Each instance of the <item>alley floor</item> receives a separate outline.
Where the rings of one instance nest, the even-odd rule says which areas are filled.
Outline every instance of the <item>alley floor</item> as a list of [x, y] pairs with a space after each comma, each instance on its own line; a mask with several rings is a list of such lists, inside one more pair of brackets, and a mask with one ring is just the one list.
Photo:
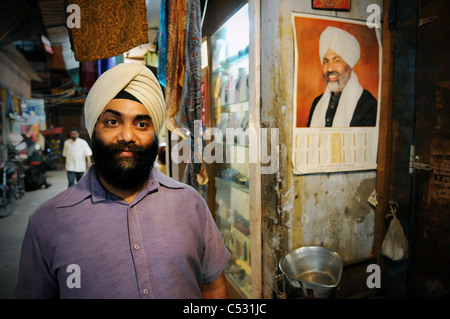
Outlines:
[[50, 171], [46, 172], [47, 180], [51, 185], [48, 189], [42, 189], [26, 192], [24, 197], [18, 200], [14, 211], [12, 215], [6, 217], [0, 218], [0, 299], [9, 299], [13, 298], [13, 291], [17, 282], [18, 268], [20, 256], [20, 252], [23, 238], [25, 232], [29, 217], [39, 205], [67, 188], [67, 177], [65, 169], [64, 170]]

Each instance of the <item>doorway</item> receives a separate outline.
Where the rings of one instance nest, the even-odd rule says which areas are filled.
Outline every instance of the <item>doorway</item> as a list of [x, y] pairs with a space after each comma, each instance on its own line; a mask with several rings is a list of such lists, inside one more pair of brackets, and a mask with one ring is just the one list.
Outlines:
[[447, 20], [450, 10], [449, 2], [445, 0], [419, 1], [418, 17], [416, 75], [416, 105], [414, 135], [414, 160], [412, 196], [412, 212], [411, 223], [412, 227], [411, 284], [411, 298], [450, 298], [450, 134], [450, 63], [448, 55], [450, 51], [450, 43], [447, 38], [450, 33], [450, 25]]

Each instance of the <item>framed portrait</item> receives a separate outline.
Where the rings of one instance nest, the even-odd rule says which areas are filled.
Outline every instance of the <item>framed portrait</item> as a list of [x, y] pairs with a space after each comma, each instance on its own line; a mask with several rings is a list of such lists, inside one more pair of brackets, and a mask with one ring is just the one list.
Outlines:
[[335, 10], [350, 11], [351, 7], [351, 0], [312, 0], [312, 8], [314, 9], [331, 10]]
[[292, 158], [295, 174], [365, 170], [376, 169], [377, 165], [379, 106], [381, 93], [382, 50], [379, 29], [368, 27], [365, 22], [331, 17], [293, 13], [292, 22], [294, 33], [295, 61], [293, 135], [293, 149]]

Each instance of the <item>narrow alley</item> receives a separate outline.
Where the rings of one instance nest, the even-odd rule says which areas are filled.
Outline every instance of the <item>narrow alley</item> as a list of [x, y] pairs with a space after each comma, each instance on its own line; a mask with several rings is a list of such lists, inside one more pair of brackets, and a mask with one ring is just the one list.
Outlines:
[[18, 200], [14, 212], [9, 216], [0, 218], [0, 299], [9, 299], [14, 298], [13, 293], [17, 280], [18, 268], [20, 257], [20, 252], [23, 238], [27, 225], [29, 216], [33, 213], [36, 208], [47, 200], [64, 190], [67, 186], [67, 178], [65, 170], [55, 170], [46, 172], [47, 180], [51, 185], [48, 189], [42, 189], [26, 192], [24, 197]]

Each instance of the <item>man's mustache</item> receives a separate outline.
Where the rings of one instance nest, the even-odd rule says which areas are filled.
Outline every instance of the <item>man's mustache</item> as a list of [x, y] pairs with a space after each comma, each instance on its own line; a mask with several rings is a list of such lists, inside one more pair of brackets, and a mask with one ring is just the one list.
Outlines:
[[340, 76], [341, 74], [339, 72], [335, 71], [330, 71], [326, 73], [325, 76], [327, 78], [331, 75], [335, 75]]
[[125, 142], [121, 141], [107, 146], [108, 148], [111, 153], [119, 153], [124, 151], [129, 152], [139, 153], [145, 151], [145, 147], [134, 144], [135, 143]]

